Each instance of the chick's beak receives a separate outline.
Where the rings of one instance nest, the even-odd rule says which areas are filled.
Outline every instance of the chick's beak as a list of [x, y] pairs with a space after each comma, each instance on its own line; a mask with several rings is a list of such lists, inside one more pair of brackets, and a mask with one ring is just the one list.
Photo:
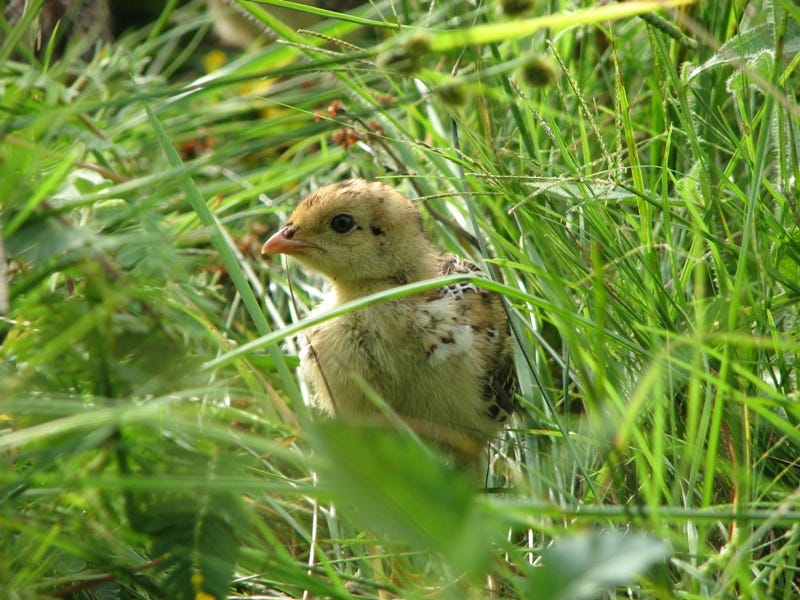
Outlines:
[[289, 227], [284, 227], [268, 239], [261, 248], [261, 255], [264, 256], [271, 254], [281, 253], [289, 255], [300, 253], [304, 250], [310, 248], [318, 248], [318, 245], [294, 237], [296, 230]]

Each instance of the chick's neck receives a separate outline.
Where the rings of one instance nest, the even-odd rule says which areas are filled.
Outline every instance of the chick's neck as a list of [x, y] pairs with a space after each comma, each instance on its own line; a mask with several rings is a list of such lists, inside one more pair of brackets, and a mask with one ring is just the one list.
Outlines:
[[434, 278], [438, 276], [436, 255], [432, 254], [428, 256], [420, 256], [420, 260], [406, 268], [401, 268], [388, 277], [340, 280], [336, 279], [332, 280], [334, 294], [338, 305], [403, 285]]

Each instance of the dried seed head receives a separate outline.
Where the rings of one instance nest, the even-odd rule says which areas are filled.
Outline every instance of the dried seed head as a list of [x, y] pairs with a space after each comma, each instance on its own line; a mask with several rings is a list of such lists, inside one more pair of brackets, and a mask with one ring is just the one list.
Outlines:
[[434, 93], [443, 104], [453, 107], [459, 107], [465, 105], [468, 100], [468, 93], [464, 86], [454, 79], [448, 79], [436, 88]]
[[526, 12], [533, 8], [536, 0], [499, 0], [499, 7], [500, 13], [506, 16], [517, 16]]
[[526, 84], [532, 87], [545, 87], [554, 81], [557, 75], [555, 67], [547, 57], [543, 55], [538, 54], [531, 56], [525, 60], [520, 68], [520, 79]]
[[421, 68], [422, 58], [429, 54], [431, 49], [431, 36], [426, 32], [419, 30], [411, 33], [394, 46], [379, 54], [376, 59], [376, 65], [380, 68], [387, 68], [407, 74], [415, 73]]

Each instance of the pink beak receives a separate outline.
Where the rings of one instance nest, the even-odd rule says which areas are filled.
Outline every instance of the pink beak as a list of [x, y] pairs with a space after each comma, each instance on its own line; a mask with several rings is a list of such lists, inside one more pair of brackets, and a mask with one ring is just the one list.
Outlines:
[[271, 254], [281, 253], [289, 255], [301, 253], [308, 248], [319, 248], [315, 244], [299, 239], [294, 239], [294, 230], [288, 227], [284, 227], [269, 238], [264, 244], [261, 249], [261, 255], [264, 256]]

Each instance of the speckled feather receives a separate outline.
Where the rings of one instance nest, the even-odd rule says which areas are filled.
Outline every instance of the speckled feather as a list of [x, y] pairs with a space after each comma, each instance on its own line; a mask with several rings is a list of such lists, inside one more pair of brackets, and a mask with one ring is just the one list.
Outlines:
[[[378, 411], [365, 389], [365, 384], [420, 433], [465, 456], [474, 455], [489, 441], [514, 410], [515, 378], [507, 317], [499, 296], [471, 282], [461, 282], [419, 294], [379, 303], [325, 322], [308, 330], [301, 358], [301, 375], [310, 383], [316, 405], [325, 412], [347, 418], [375, 415]], [[413, 203], [389, 186], [379, 183], [354, 180], [316, 190], [298, 205], [286, 226], [265, 243], [262, 254], [287, 253], [309, 268], [325, 275], [333, 285], [317, 311], [324, 312], [345, 302], [409, 282], [460, 273], [484, 276], [474, 264], [454, 255], [441, 255], [424, 234], [421, 217]]]

